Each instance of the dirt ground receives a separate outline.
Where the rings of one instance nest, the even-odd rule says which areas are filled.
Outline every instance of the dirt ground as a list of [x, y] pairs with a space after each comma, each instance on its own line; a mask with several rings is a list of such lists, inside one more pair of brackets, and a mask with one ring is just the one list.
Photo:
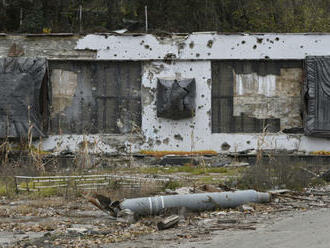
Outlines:
[[[177, 211], [180, 221], [177, 227], [161, 231], [157, 230], [156, 224], [163, 216], [141, 218], [134, 223], [129, 223], [114, 219], [89, 203], [82, 197], [67, 199], [60, 197], [54, 197], [31, 200], [26, 199], [10, 200], [4, 197], [0, 201], [0, 247], [218, 247], [219, 242], [234, 245], [222, 247], [240, 247], [240, 237], [246, 237], [248, 242], [253, 243], [257, 234], [274, 234], [266, 241], [259, 237], [260, 246], [252, 247], [298, 247], [293, 245], [285, 246], [277, 246], [275, 241], [279, 234], [284, 234], [285, 240], [289, 240], [288, 235], [296, 240], [303, 223], [317, 223], [323, 220], [321, 227], [325, 226], [329, 229], [325, 219], [329, 219], [330, 195], [330, 186], [323, 186], [318, 188], [308, 189], [302, 193], [292, 192], [274, 195], [272, 201], [267, 204], [253, 204], [235, 209], [220, 210], [212, 212], [190, 213], [181, 209]], [[313, 230], [301, 230], [303, 235]], [[306, 216], [306, 221], [299, 219], [301, 215]], [[296, 228], [291, 233], [285, 229]], [[320, 245], [311, 247], [329, 247]], [[322, 213], [321, 217], [315, 213]], [[289, 219], [293, 221], [282, 222]]]

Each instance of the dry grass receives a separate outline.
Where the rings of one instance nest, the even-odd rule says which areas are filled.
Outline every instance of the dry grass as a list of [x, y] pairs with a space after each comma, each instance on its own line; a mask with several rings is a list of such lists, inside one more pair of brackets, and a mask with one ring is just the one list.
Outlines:
[[46, 198], [34, 200], [30, 202], [27, 203], [27, 207], [28, 206], [35, 209], [36, 208], [46, 208], [50, 207], [55, 208], [59, 208], [65, 205], [65, 201], [63, 198], [59, 197], [55, 197], [53, 198]]
[[12, 212], [15, 212], [15, 216], [20, 215], [26, 216], [29, 215], [33, 216], [37, 216], [39, 212], [37, 210], [35, 207], [26, 205], [21, 205], [17, 206], [14, 210], [13, 208]]
[[329, 156], [330, 155], [330, 151], [327, 151], [322, 150], [318, 151], [315, 151], [310, 153], [310, 154], [315, 155], [325, 155]]
[[256, 165], [252, 166], [245, 171], [242, 176], [238, 181], [238, 186], [241, 188], [250, 188], [258, 190], [266, 190], [273, 189], [286, 188], [296, 190], [301, 190], [306, 187], [311, 186], [315, 184], [321, 184], [325, 182], [318, 178], [315, 172], [320, 168], [312, 164], [310, 165], [304, 162], [292, 162], [288, 156], [282, 155], [282, 156], [270, 159], [269, 161], [264, 161], [262, 160], [258, 161]]

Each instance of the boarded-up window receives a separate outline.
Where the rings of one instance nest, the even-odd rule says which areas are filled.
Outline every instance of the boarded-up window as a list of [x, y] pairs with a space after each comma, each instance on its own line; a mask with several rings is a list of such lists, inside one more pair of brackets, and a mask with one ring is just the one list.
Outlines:
[[302, 128], [301, 108], [302, 68], [302, 61], [216, 61], [212, 63], [212, 133], [249, 133], [262, 132], [266, 126], [268, 132], [277, 132], [281, 130], [298, 130]]
[[113, 62], [59, 61], [50, 61], [50, 79], [52, 87], [52, 96], [51, 127], [52, 133], [74, 133], [78, 134], [87, 133], [126, 133], [131, 132], [133, 127], [141, 125], [141, 101], [140, 97], [141, 77], [141, 66], [139, 62]]
[[321, 56], [306, 57], [305, 67], [306, 71], [305, 90], [306, 109], [305, 116], [305, 134], [308, 135], [320, 137], [330, 137], [330, 69], [330, 57], [328, 56], [321, 57]]

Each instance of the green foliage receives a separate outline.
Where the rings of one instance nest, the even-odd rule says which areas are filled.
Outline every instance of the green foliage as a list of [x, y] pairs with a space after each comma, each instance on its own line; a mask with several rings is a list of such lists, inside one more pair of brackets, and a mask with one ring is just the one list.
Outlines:
[[5, 196], [11, 198], [16, 194], [16, 190], [15, 183], [12, 177], [0, 177], [0, 196]]
[[182, 183], [181, 183], [178, 181], [170, 180], [172, 181], [169, 181], [165, 184], [163, 188], [164, 190], [167, 189], [175, 190], [176, 189], [183, 186]]
[[26, 33], [41, 33], [43, 29], [44, 26], [43, 15], [41, 11], [36, 9], [32, 9], [31, 12], [26, 15], [24, 19], [20, 28], [20, 31]]
[[[133, 32], [144, 32], [145, 6], [148, 5], [148, 14], [149, 30], [154, 31], [162, 30], [172, 32], [214, 31], [225, 32], [330, 32], [330, 18], [328, 14], [330, 9], [330, 1], [326, 0], [183, 0], [179, 1], [174, 0], [77, 0], [65, 1], [61, 0], [8, 0], [0, 2], [0, 32], [42, 32], [43, 28], [48, 28], [54, 32], [105, 32], [123, 28], [127, 28]], [[79, 9], [80, 3], [83, 7], [81, 28], [80, 30]], [[20, 13], [24, 15], [20, 25]]]

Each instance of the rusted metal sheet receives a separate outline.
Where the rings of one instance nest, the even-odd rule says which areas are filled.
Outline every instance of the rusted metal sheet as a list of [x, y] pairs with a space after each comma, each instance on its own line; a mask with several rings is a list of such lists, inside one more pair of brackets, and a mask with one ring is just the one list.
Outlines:
[[141, 123], [141, 105], [140, 94], [141, 66], [139, 62], [114, 62], [50, 61], [50, 68], [52, 91], [51, 132], [56, 133], [74, 133], [78, 134], [89, 133], [126, 133], [131, 132], [134, 126], [140, 127]]
[[266, 125], [269, 132], [276, 132], [280, 130], [302, 127], [301, 112], [302, 67], [302, 61], [219, 61], [212, 63], [212, 76], [213, 80], [212, 95], [212, 132], [261, 132]]

